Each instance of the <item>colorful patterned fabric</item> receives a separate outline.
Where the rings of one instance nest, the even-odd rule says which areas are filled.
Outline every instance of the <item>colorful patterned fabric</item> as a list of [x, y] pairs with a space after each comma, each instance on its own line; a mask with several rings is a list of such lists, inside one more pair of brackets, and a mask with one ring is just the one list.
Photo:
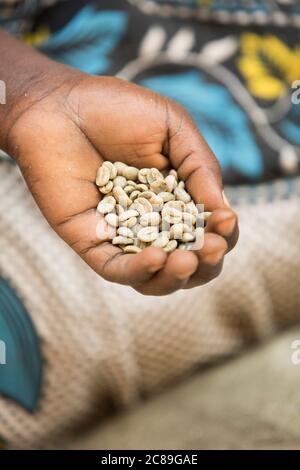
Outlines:
[[14, 34], [21, 34], [21, 32], [30, 30], [36, 16], [44, 7], [48, 7], [52, 5], [58, 1], [65, 1], [63, 0], [0, 0], [0, 27], [5, 27], [9, 31]]
[[[30, 33], [23, 34], [23, 39], [54, 59], [81, 69], [87, 73], [116, 75], [148, 87], [181, 103], [190, 111], [199, 128], [219, 159], [223, 170], [224, 180], [226, 184], [257, 183], [298, 174], [300, 170], [300, 54], [299, 27], [278, 25], [242, 26], [237, 23], [229, 26], [162, 15], [162, 10], [153, 13], [141, 8], [141, 4], [154, 5], [161, 9], [167, 2], [180, 11], [183, 5], [188, 8], [196, 7], [213, 11], [228, 9], [235, 10], [263, 10], [272, 18], [279, 12], [292, 16], [299, 10], [299, 2], [230, 2], [163, 1], [158, 2], [114, 0], [70, 0], [59, 2], [36, 17]], [[24, 2], [38, 8], [42, 2]]]
[[236, 22], [243, 25], [252, 23], [263, 24], [267, 23], [281, 25], [294, 24], [299, 26], [300, 22], [300, 6], [298, 0], [290, 0], [286, 1], [282, 0], [265, 0], [261, 1], [257, 0], [128, 0], [131, 4], [136, 6], [146, 13], [159, 14], [166, 16], [178, 16], [182, 18], [189, 18], [196, 17], [197, 19], [218, 21], [223, 23]]
[[[37, 211], [16, 169], [4, 161], [0, 163], [1, 189], [0, 220], [1, 227], [0, 271], [17, 289], [30, 307], [30, 315], [37, 325], [47, 363], [45, 367], [47, 382], [43, 389], [42, 408], [33, 419], [27, 412], [37, 408], [41, 382], [41, 361], [37, 336], [26, 310], [7, 284], [0, 294], [12, 296], [15, 312], [8, 323], [7, 306], [0, 303], [0, 337], [17, 338], [15, 356], [25, 358], [24, 347], [28, 352], [27, 363], [18, 362], [18, 377], [23, 384], [0, 379], [0, 393], [18, 402], [20, 408], [0, 397], [0, 416], [5, 418], [6, 432], [0, 428], [0, 435], [16, 445], [33, 446], [36, 441], [48, 446], [49, 438], [93, 414], [100, 399], [112, 394], [120, 394], [116, 401], [131, 402], [140, 394], [148, 393], [195, 366], [232, 353], [248, 342], [248, 335], [258, 338], [271, 334], [274, 329], [296, 320], [299, 303], [297, 285], [299, 250], [296, 239], [299, 234], [300, 114], [300, 73], [299, 2], [251, 2], [116, 0], [0, 1], [0, 24], [49, 57], [92, 74], [115, 75], [150, 88], [183, 104], [191, 113], [199, 128], [219, 159], [230, 200], [239, 204], [243, 238], [240, 250], [234, 252], [224, 277], [216, 281], [214, 290], [209, 286], [192, 293], [177, 293], [166, 302], [155, 299], [155, 305], [120, 286], [109, 286], [92, 272], [55, 237]], [[36, 362], [33, 374], [28, 376], [29, 362]], [[14, 218], [13, 212], [17, 206], [23, 217]], [[285, 226], [294, 225], [295, 229], [285, 235]], [[170, 359], [158, 366], [163, 353]], [[273, 249], [283, 243], [280, 256]], [[156, 315], [157, 331], [149, 314]], [[289, 277], [289, 287], [282, 289]], [[188, 301], [191, 307], [187, 318]], [[44, 250], [45, 239], [49, 250]], [[95, 367], [99, 374], [95, 380]]]
[[[240, 189], [244, 202], [235, 207], [240, 220], [241, 238], [236, 248], [227, 257], [222, 275], [208, 285], [162, 297], [143, 296], [125, 286], [109, 283], [97, 276], [54, 232], [41, 215], [16, 166], [3, 161], [0, 166], [0, 272], [14, 287], [27, 306], [39, 336], [44, 360], [44, 378], [38, 407], [33, 414], [0, 394], [0, 435], [12, 448], [64, 448], [65, 441], [100, 419], [113, 405], [118, 408], [133, 404], [190, 373], [206, 365], [238, 354], [241, 350], [258, 344], [279, 330], [299, 321], [300, 307], [299, 283], [300, 273], [300, 176], [286, 194], [286, 186], [278, 183], [277, 196], [271, 199], [270, 184], [264, 184], [252, 193], [254, 204], [246, 200], [248, 188]], [[278, 368], [288, 367], [291, 351], [288, 343], [285, 356], [268, 360], [279, 360]]]
[[17, 296], [15, 292], [6, 280], [0, 276], [0, 393], [16, 402], [27, 410], [32, 412], [36, 409], [40, 393], [42, 377], [42, 364], [39, 340], [34, 326], [22, 302]]

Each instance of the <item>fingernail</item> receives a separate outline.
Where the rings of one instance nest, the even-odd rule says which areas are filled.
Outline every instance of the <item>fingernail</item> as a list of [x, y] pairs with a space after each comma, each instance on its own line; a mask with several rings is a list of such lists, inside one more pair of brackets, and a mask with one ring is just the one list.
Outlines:
[[205, 258], [205, 262], [210, 263], [208, 264], [216, 265], [220, 263], [224, 257], [226, 253], [226, 250], [223, 249], [209, 255]]
[[224, 204], [228, 207], [231, 208], [231, 206], [227, 197], [224, 190], [222, 191], [224, 192], [222, 192]]
[[235, 228], [236, 224], [236, 218], [234, 214], [231, 215], [231, 216], [225, 219], [218, 223], [218, 229], [220, 234], [225, 237], [230, 236]]
[[162, 269], [163, 266], [159, 265], [160, 266], [152, 266], [148, 268], [148, 272], [151, 274], [153, 274]]
[[189, 278], [190, 276], [194, 274], [195, 270], [194, 268], [192, 271], [180, 274], [177, 275], [177, 278], [182, 281]]

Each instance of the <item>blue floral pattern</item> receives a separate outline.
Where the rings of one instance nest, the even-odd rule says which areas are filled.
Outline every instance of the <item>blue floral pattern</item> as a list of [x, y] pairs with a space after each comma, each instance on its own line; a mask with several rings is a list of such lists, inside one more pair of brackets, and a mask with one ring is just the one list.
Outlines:
[[248, 117], [234, 101], [228, 91], [220, 84], [208, 83], [201, 72], [192, 71], [182, 73], [157, 76], [143, 80], [141, 84], [180, 103], [189, 110], [198, 127], [219, 160], [223, 169], [233, 168], [244, 176], [255, 179], [260, 177], [263, 171], [262, 154], [251, 131]]
[[[117, 75], [129, 80], [136, 81], [178, 101], [188, 109], [221, 163], [225, 184], [259, 183], [298, 174], [300, 170], [300, 104], [292, 106], [287, 100], [292, 80], [298, 79], [299, 58], [299, 40], [297, 23], [292, 21], [293, 16], [299, 12], [298, 2], [286, 3], [269, 1], [253, 2], [213, 0], [209, 1], [193, 0], [158, 0], [151, 2], [151, 12], [137, 7], [147, 5], [149, 0], [71, 0], [67, 1], [19, 0], [19, 8], [26, 6], [30, 18], [24, 13], [19, 19], [26, 22], [30, 19], [31, 25], [23, 37], [27, 42], [52, 58], [91, 74]], [[183, 11], [193, 12], [196, 7], [199, 14], [203, 9], [214, 14], [213, 18], [219, 21], [217, 12], [232, 16], [232, 23], [230, 27], [201, 20], [201, 15], [197, 15], [198, 23], [188, 15], [180, 16]], [[239, 9], [249, 16], [252, 10], [263, 12], [269, 17], [262, 30], [253, 29], [252, 22], [239, 25], [238, 16], [234, 13]], [[285, 26], [276, 24], [275, 17], [271, 12], [279, 11], [291, 20]], [[5, 19], [2, 13], [8, 9], [5, 0], [0, 0], [0, 19], [4, 25], [15, 15], [11, 14]], [[211, 73], [209, 59], [212, 51], [219, 73]], [[151, 38], [150, 56], [145, 61], [145, 40]], [[52, 5], [38, 17], [41, 5]], [[162, 56], [168, 59], [157, 67], [156, 60]], [[211, 51], [197, 63], [197, 57], [205, 54], [204, 50]], [[18, 7], [12, 9], [17, 15]]]
[[100, 74], [105, 72], [110, 63], [109, 54], [116, 46], [122, 37], [127, 25], [127, 13], [120, 11], [97, 11], [91, 6], [87, 6], [77, 13], [67, 25], [61, 30], [52, 34], [47, 41], [40, 46], [41, 51], [54, 59], [62, 62], [66, 64], [80, 69], [85, 72], [93, 74]]
[[300, 103], [292, 106], [291, 110], [285, 118], [279, 123], [279, 128], [283, 136], [294, 145], [300, 146], [300, 128], [299, 124], [300, 118]]
[[39, 340], [34, 326], [24, 306], [20, 300], [5, 279], [0, 276], [0, 394], [8, 398], [13, 400], [30, 412], [36, 411], [41, 390], [42, 378], [42, 360]]

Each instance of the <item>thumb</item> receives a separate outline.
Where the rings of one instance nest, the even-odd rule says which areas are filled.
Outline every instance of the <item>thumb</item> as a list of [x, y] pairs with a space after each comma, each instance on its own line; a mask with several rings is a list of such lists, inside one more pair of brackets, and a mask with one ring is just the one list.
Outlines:
[[203, 203], [205, 206], [205, 210], [210, 211], [221, 208], [228, 207], [228, 203], [224, 197], [222, 178], [220, 166], [214, 154], [204, 139], [201, 135], [192, 119], [185, 109], [176, 103], [168, 102], [169, 110], [169, 128], [167, 146], [168, 156], [173, 166], [177, 169], [180, 179], [184, 180], [188, 190], [196, 203]]

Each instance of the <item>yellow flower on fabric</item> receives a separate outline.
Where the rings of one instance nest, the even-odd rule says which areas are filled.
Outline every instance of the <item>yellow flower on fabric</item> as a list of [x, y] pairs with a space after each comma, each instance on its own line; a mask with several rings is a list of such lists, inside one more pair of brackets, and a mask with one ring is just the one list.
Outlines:
[[300, 45], [292, 49], [278, 38], [272, 35], [265, 36], [261, 36], [251, 33], [245, 33], [241, 38], [241, 55], [238, 61], [238, 67], [240, 72], [246, 80], [247, 86], [252, 95], [265, 100], [273, 100], [278, 98], [286, 92], [294, 81], [300, 78]]
[[198, 0], [198, 5], [204, 7], [211, 7], [213, 2], [213, 0]]
[[26, 44], [35, 47], [33, 46], [38, 46], [44, 42], [49, 38], [50, 34], [49, 28], [45, 27], [40, 27], [34, 32], [28, 33], [24, 35], [22, 39]]

